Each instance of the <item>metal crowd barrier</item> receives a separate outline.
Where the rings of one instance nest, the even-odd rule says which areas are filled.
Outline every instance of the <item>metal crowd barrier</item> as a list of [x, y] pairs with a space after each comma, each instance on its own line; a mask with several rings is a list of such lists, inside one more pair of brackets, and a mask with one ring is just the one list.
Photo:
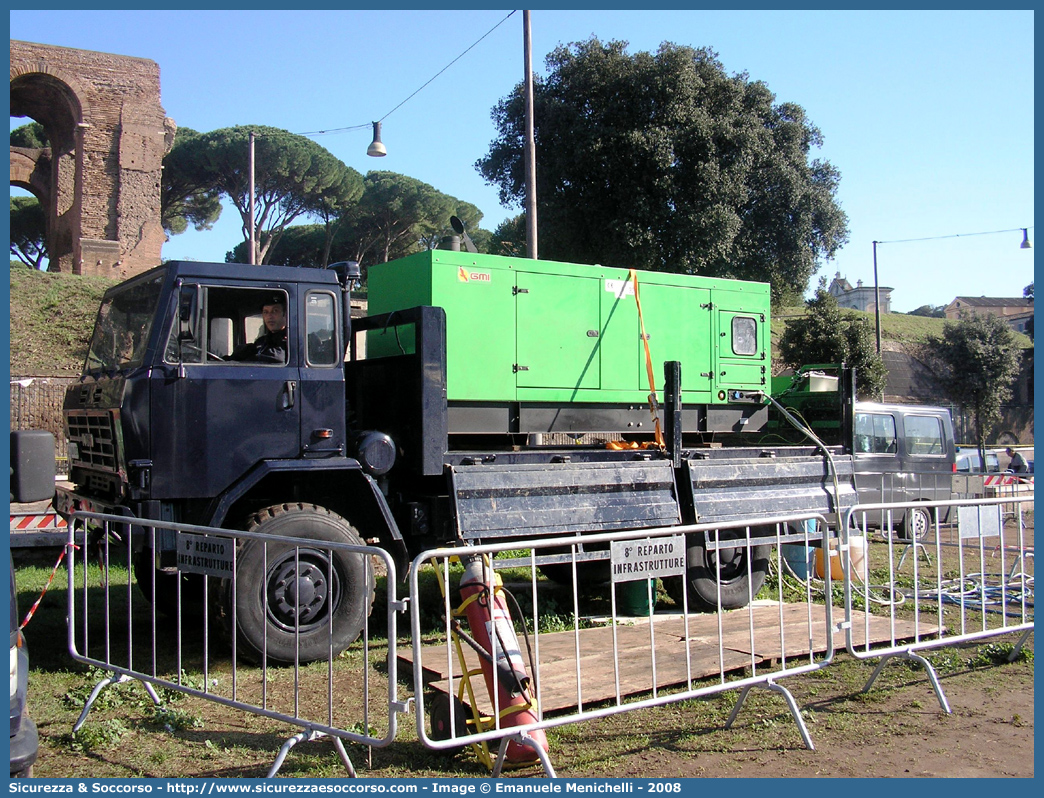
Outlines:
[[[1033, 496], [937, 502], [857, 505], [848, 511], [841, 529], [841, 547], [844, 575], [846, 649], [856, 659], [881, 659], [862, 691], [869, 690], [887, 663], [899, 657], [922, 665], [944, 712], [950, 713], [949, 705], [932, 664], [917, 652], [1021, 632], [1008, 660], [1016, 658], [1034, 628], [1034, 562], [1033, 529], [1026, 512]], [[900, 519], [912, 508], [927, 510], [930, 522], [919, 539], [901, 533]], [[855, 623], [867, 630], [871, 617], [887, 620], [891, 633], [885, 642], [875, 643], [857, 633]], [[852, 552], [863, 552], [856, 562]]]
[[[511, 749], [556, 775], [539, 738], [544, 729], [735, 690], [741, 693], [725, 726], [730, 729], [752, 687], [766, 688], [783, 696], [807, 748], [815, 749], [795, 700], [779, 679], [824, 668], [834, 656], [832, 607], [805, 581], [803, 597], [785, 596], [783, 579], [766, 591], [767, 598], [756, 599], [749, 579], [755, 567], [749, 554], [772, 559], [777, 575], [784, 570], [780, 544], [795, 544], [803, 551], [817, 546], [828, 528], [825, 517], [805, 514], [718, 525], [700, 525], [539, 540], [498, 544], [428, 550], [414, 559], [409, 578], [416, 721], [421, 742], [433, 749], [451, 750], [471, 746], [496, 777], [510, 760]], [[746, 552], [747, 589], [743, 608], [711, 613], [690, 612], [688, 593], [680, 588], [688, 543], [702, 539], [708, 552], [717, 552], [708, 577], [719, 600], [730, 577], [727, 568], [737, 552]], [[625, 607], [636, 595], [627, 585], [636, 582], [652, 604], [653, 583], [649, 576], [674, 581], [681, 611], [626, 618]], [[444, 647], [424, 646], [419, 609], [425, 605], [422, 582], [433, 574], [441, 587]], [[539, 577], [548, 566], [559, 569], [558, 580], [571, 587], [571, 609], [554, 620], [566, 631], [542, 631], [542, 600], [553, 584]], [[584, 617], [577, 583], [590, 583], [600, 567], [611, 582], [601, 589], [608, 608], [601, 618]], [[465, 616], [474, 607], [474, 558], [481, 558], [483, 606], [486, 634]], [[528, 605], [524, 611], [499, 597], [501, 580]], [[507, 612], [521, 631], [498, 634]], [[511, 664], [523, 662], [530, 682], [512, 675]], [[507, 659], [508, 666], [494, 669], [490, 663]], [[830, 570], [826, 570], [826, 595], [830, 595]], [[431, 727], [425, 722], [426, 708], [432, 709]], [[499, 745], [494, 762], [490, 745]]]
[[[286, 723], [302, 730], [283, 744], [267, 777], [275, 776], [293, 745], [329, 736], [349, 774], [356, 775], [343, 741], [378, 747], [387, 746], [396, 736], [398, 714], [408, 711], [397, 695], [397, 613], [405, 609], [395, 600], [395, 566], [386, 551], [373, 547], [144, 520], [104, 514], [77, 513], [70, 519], [68, 545], [68, 646], [73, 659], [111, 674], [96, 684], [73, 730], [83, 726], [95, 700], [107, 686], [132, 680], [140, 681], [157, 708], [162, 703], [156, 688], [164, 688]], [[266, 571], [270, 546], [290, 547], [299, 568], [302, 548], [325, 553], [328, 568], [335, 550], [364, 556], [367, 569], [373, 569], [373, 557], [382, 561], [387, 574], [386, 590], [388, 651], [381, 670], [371, 647], [369, 621], [347, 655], [351, 669], [331, 653], [323, 660], [302, 664], [296, 650], [293, 665], [279, 667], [268, 664], [269, 640], [264, 637], [262, 665], [238, 662], [236, 640], [217, 640], [212, 591], [219, 578], [207, 571], [236, 573], [239, 544], [248, 540], [261, 541]], [[171, 584], [157, 586], [155, 577], [147, 577], [151, 585], [134, 586], [129, 572], [134, 570], [130, 525], [142, 528], [153, 552], [157, 535], [176, 535], [179, 548], [201, 542], [204, 550], [222, 552], [198, 569], [188, 563]], [[237, 629], [237, 591], [256, 590], [265, 602], [263, 618], [267, 616], [269, 596], [260, 584], [239, 585], [231, 579], [233, 615], [231, 626]], [[117, 562], [127, 564], [126, 582], [112, 572]], [[290, 630], [299, 649], [300, 629]], [[73, 545], [83, 538], [93, 543], [85, 546]], [[327, 633], [332, 638], [332, 620]]]

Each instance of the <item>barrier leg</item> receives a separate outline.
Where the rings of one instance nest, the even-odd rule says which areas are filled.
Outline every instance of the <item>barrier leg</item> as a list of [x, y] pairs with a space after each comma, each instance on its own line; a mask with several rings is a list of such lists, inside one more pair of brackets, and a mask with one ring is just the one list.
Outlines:
[[805, 745], [808, 750], [814, 751], [815, 747], [801, 714], [800, 709], [790, 691], [770, 679], [766, 682], [755, 685], [749, 685], [743, 689], [737, 702], [725, 725], [725, 729], [730, 729], [734, 723], [743, 704], [752, 687], [757, 686], [781, 694], [785, 700]]
[[548, 777], [553, 779], [558, 778], [547, 753], [541, 744], [525, 732], [518, 735], [503, 738], [501, 742], [491, 775], [494, 778], [499, 778], [503, 770], [508, 744], [512, 742], [523, 745], [535, 751]]
[[[287, 740], [281, 748], [266, 778], [275, 778], [290, 750], [299, 743], [312, 741], [327, 736], [323, 733], [312, 730], [305, 730]], [[348, 756], [341, 739], [334, 737], [334, 744], [350, 776], [356, 778], [357, 774]]]
[[928, 660], [909, 650], [884, 656], [879, 663], [861, 692], [868, 692], [876, 679], [883, 670], [886, 664], [894, 657], [898, 657], [919, 663], [924, 668], [942, 709], [946, 714], [951, 714], [951, 710], [935, 671]]
[[[119, 675], [114, 674], [98, 682], [92, 690], [78, 719], [73, 727], [72, 732], [76, 733], [82, 727], [93, 704], [104, 688], [111, 685], [134, 681], [133, 677], [123, 674]], [[162, 702], [152, 685], [148, 682], [142, 682], [142, 684], [155, 706], [161, 706]]]
[[1007, 659], [1009, 662], [1013, 662], [1019, 655], [1030, 634], [1032, 633], [1033, 629], [1026, 629], [1023, 634]]
[[922, 555], [929, 566], [933, 565], [932, 564], [931, 558], [924, 544], [918, 543], [911, 543], [905, 547], [895, 571], [901, 570], [903, 564], [909, 552], [913, 549], [915, 550], [915, 556]]

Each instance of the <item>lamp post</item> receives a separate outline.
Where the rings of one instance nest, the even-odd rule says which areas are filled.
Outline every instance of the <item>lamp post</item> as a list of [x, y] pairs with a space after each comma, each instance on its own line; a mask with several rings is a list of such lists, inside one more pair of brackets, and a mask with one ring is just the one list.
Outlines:
[[531, 39], [530, 12], [524, 9], [523, 14], [524, 52], [525, 137], [524, 144], [525, 176], [526, 258], [537, 259], [538, 255], [537, 232], [535, 139], [534, 130], [533, 105], [532, 50]]
[[875, 298], [876, 342], [878, 355], [880, 354], [882, 337], [881, 332], [880, 301], [880, 291], [878, 277], [877, 250], [878, 244], [906, 243], [954, 238], [1017, 232], [1022, 232], [1023, 239], [1019, 249], [1032, 249], [1028, 236], [1028, 228], [1015, 228], [1011, 229], [964, 234], [957, 234], [920, 238], [886, 241], [873, 240], [873, 259]]
[[877, 256], [877, 247], [878, 241], [873, 240], [873, 261], [874, 279], [875, 301], [876, 350], [880, 356], [882, 343], [880, 308], [880, 290], [878, 277]]

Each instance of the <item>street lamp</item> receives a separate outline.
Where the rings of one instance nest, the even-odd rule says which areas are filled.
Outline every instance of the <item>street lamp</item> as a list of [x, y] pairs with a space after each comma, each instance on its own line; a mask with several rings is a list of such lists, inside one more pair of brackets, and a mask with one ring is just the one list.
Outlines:
[[367, 155], [373, 157], [384, 157], [387, 153], [386, 147], [381, 140], [381, 127], [382, 123], [379, 120], [372, 123], [373, 127], [374, 137], [367, 150]]

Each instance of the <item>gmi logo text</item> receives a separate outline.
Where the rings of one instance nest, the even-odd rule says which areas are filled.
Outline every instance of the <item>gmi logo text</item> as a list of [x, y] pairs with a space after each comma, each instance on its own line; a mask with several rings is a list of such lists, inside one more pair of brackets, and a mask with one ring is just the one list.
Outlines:
[[482, 272], [469, 272], [465, 267], [461, 266], [458, 270], [458, 280], [463, 283], [476, 282], [480, 282], [491, 283], [491, 274]]

